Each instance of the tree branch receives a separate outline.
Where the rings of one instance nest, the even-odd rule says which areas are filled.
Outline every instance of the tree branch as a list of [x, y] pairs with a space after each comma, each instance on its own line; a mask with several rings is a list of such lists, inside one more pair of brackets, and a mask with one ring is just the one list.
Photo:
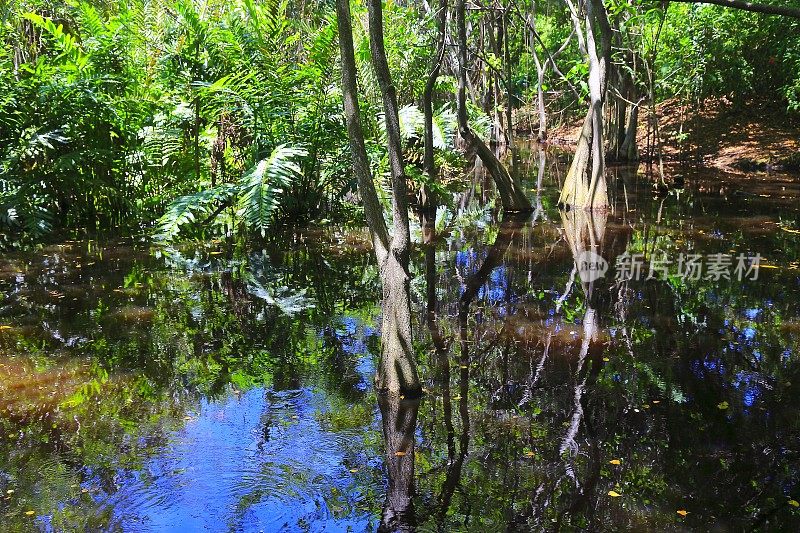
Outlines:
[[764, 14], [785, 16], [800, 19], [800, 8], [796, 7], [767, 4], [758, 4], [742, 0], [672, 0], [670, 1], [681, 3], [703, 3], [716, 5]]

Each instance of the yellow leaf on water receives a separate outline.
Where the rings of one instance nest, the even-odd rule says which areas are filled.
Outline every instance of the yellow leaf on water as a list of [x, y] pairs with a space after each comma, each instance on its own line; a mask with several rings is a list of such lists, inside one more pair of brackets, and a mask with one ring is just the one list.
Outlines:
[[688, 511], [682, 509], [676, 511], [678, 515], [682, 516], [683, 517], [687, 516], [689, 514]]
[[402, 457], [407, 455], [407, 452], [403, 451], [396, 451], [394, 455], [398, 457]]
[[535, 457], [535, 453], [531, 451], [527, 451], [529, 452], [525, 452], [525, 456], [530, 458]]
[[621, 460], [619, 459], [613, 459], [609, 461], [610, 464], [615, 465], [619, 465], [621, 464]]
[[35, 511], [31, 510], [25, 512], [25, 515], [30, 516], [31, 516], [35, 515]]
[[615, 497], [613, 498], [619, 497], [622, 495], [618, 493], [617, 492], [612, 490], [608, 492], [608, 495], [611, 497]]
[[652, 403], [655, 404], [659, 404], [660, 402], [660, 400], [653, 400]]
[[794, 507], [800, 507], [800, 503], [797, 501], [793, 499], [788, 501], [788, 504]]
[[357, 467], [349, 470], [350, 473], [357, 473], [358, 471]]
[[729, 405], [727, 401], [724, 401], [720, 403], [716, 406], [721, 410], [727, 410], [729, 407]]
[[604, 357], [603, 360], [605, 362], [609, 362], [610, 360], [610, 358], [606, 357]]
[[466, 369], [469, 367], [466, 365], [460, 365], [460, 368], [462, 369]]
[[213, 251], [209, 253], [211, 254], [209, 255], [221, 255], [224, 253], [220, 251]]
[[14, 493], [15, 491], [12, 489], [10, 489], [6, 491], [6, 494], [10, 495]]
[[455, 401], [461, 400], [461, 396], [459, 395], [455, 396], [452, 399]]
[[5, 330], [13, 329], [12, 328], [12, 326], [6, 325], [0, 325], [0, 331]]

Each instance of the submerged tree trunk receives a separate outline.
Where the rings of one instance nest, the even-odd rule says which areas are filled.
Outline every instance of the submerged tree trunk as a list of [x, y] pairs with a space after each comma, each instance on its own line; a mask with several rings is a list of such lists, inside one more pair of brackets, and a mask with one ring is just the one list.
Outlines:
[[504, 210], [509, 212], [530, 211], [532, 207], [521, 186], [509, 173], [492, 151], [469, 127], [466, 105], [466, 91], [467, 47], [465, 13], [465, 0], [456, 0], [455, 11], [458, 39], [458, 114], [459, 134], [467, 145], [468, 150], [474, 151], [481, 160], [496, 184]]
[[377, 390], [395, 393], [419, 394], [421, 388], [414, 360], [411, 342], [410, 283], [408, 271], [409, 224], [406, 187], [400, 141], [396, 99], [390, 78], [383, 45], [382, 18], [379, 1], [370, 3], [370, 29], [373, 61], [384, 99], [392, 180], [393, 233], [390, 241], [369, 166], [360, 119], [356, 88], [356, 75], [350, 15], [349, 0], [337, 0], [336, 5], [339, 24], [339, 37], [342, 65], [342, 87], [345, 113], [355, 173], [358, 180], [360, 192], [378, 263], [383, 290], [381, 356], [375, 378]]

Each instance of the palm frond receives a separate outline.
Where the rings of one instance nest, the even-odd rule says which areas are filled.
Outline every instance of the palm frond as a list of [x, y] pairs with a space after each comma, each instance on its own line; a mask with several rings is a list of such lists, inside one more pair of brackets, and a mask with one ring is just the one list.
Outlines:
[[296, 159], [307, 155], [303, 149], [281, 145], [276, 148], [269, 157], [260, 161], [243, 175], [240, 184], [241, 192], [239, 202], [238, 215], [251, 230], [257, 230], [263, 235], [271, 223], [273, 214], [279, 203], [278, 197], [282, 192], [284, 187], [288, 187], [302, 173]]

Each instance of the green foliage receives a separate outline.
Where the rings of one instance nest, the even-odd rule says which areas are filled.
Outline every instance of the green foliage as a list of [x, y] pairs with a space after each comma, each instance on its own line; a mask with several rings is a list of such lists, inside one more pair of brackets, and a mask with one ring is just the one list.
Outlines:
[[[237, 218], [242, 221], [247, 229], [259, 232], [263, 236], [273, 220], [274, 215], [279, 206], [281, 193], [302, 175], [297, 160], [307, 154], [304, 150], [283, 145], [276, 148], [269, 157], [260, 161], [245, 173], [237, 183], [226, 183], [210, 189], [183, 196], [173, 202], [159, 221], [157, 235], [160, 240], [170, 240], [175, 238], [184, 226], [197, 222], [209, 223], [227, 205], [235, 205]], [[205, 220], [198, 220], [201, 215]]]

